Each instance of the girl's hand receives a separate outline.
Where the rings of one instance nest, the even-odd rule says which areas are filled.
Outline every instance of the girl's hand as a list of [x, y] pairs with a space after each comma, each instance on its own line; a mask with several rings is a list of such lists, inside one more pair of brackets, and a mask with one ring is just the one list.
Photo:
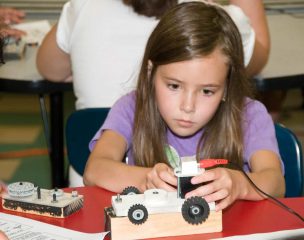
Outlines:
[[222, 210], [231, 204], [237, 199], [241, 198], [241, 191], [240, 187], [238, 183], [242, 180], [242, 173], [238, 171], [225, 168], [214, 168], [216, 169], [207, 170], [202, 174], [194, 177], [191, 179], [191, 183], [194, 184], [206, 183], [205, 185], [201, 186], [194, 190], [186, 194], [186, 198], [193, 196], [200, 196], [204, 197], [207, 202], [213, 202], [213, 201], [217, 202], [216, 207], [216, 211]]
[[157, 163], [151, 170], [151, 171], [147, 173], [146, 178], [146, 189], [157, 188], [163, 189], [167, 191], [175, 191], [176, 189], [177, 183], [177, 179], [174, 174], [173, 170], [167, 165], [163, 163]]

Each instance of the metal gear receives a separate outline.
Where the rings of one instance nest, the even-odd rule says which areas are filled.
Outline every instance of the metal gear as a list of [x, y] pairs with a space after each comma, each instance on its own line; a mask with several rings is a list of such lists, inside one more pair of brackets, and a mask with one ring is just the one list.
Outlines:
[[136, 225], [138, 225], [142, 224], [147, 220], [148, 216], [148, 212], [145, 206], [141, 204], [136, 204], [132, 206], [131, 206], [128, 212], [128, 217], [130, 221], [131, 222]]
[[130, 187], [126, 187], [122, 192], [121, 195], [129, 195], [136, 194], [140, 194], [140, 192], [137, 188], [133, 186], [128, 186]]
[[205, 199], [201, 198], [203, 197], [193, 196], [195, 197], [191, 197], [186, 200], [185, 201], [182, 206], [182, 215], [184, 219], [184, 220], [193, 225], [197, 225], [200, 224], [205, 221], [208, 217], [209, 216], [210, 210], [209, 206]]
[[16, 182], [8, 185], [8, 194], [13, 197], [27, 197], [33, 195], [34, 193], [35, 188], [33, 183], [29, 182]]

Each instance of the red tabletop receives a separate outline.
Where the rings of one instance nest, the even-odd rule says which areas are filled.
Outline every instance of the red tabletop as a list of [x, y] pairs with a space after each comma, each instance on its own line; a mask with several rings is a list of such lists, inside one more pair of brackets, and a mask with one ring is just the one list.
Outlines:
[[[278, 205], [269, 200], [257, 201], [259, 202], [247, 201], [238, 201], [227, 209], [223, 211], [223, 232], [219, 233], [205, 234], [176, 237], [168, 237], [165, 239], [206, 239], [224, 237], [235, 235], [239, 235], [257, 233], [262, 233], [274, 231], [304, 228], [304, 222], [288, 212]], [[88, 233], [104, 232], [104, 207], [110, 206], [110, 199], [113, 193], [97, 187], [82, 187], [80, 188], [76, 188], [80, 194], [84, 195], [84, 206], [80, 211], [69, 216], [63, 219], [59, 219], [15, 212], [4, 210], [0, 205], [0, 212], [26, 217], [43, 222], [63, 227], [70, 229]], [[291, 198], [279, 199], [299, 213], [304, 216], [304, 197], [302, 198]], [[70, 191], [73, 189], [66, 189], [66, 191]]]

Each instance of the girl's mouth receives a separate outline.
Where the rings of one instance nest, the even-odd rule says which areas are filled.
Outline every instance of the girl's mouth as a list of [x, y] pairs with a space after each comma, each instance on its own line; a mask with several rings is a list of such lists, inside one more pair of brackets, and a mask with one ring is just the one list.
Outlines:
[[177, 120], [177, 122], [180, 127], [187, 128], [191, 128], [194, 124], [194, 122], [186, 120]]

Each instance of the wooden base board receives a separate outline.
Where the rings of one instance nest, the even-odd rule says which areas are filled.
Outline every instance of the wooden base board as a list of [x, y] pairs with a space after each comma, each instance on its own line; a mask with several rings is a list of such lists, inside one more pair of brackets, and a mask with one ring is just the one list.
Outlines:
[[72, 194], [64, 192], [62, 196], [58, 197], [57, 201], [53, 202], [52, 195], [49, 193], [53, 190], [41, 189], [41, 197], [42, 198], [38, 199], [36, 194], [31, 195], [26, 197], [13, 197], [8, 194], [4, 194], [2, 197], [2, 205], [3, 209], [31, 214], [51, 217], [58, 218], [64, 218], [76, 212], [82, 208], [84, 200], [83, 195], [72, 196]]
[[141, 239], [172, 236], [188, 235], [205, 233], [218, 232], [222, 232], [222, 213], [220, 210], [219, 212], [211, 211], [209, 216], [207, 220], [201, 224], [197, 225], [192, 225], [186, 222], [183, 218], [181, 213], [173, 213], [153, 214], [149, 215], [147, 221], [140, 225], [135, 225], [131, 223], [127, 217], [116, 217], [109, 213], [109, 209], [105, 209], [107, 229], [111, 231], [111, 240], [124, 239]]

